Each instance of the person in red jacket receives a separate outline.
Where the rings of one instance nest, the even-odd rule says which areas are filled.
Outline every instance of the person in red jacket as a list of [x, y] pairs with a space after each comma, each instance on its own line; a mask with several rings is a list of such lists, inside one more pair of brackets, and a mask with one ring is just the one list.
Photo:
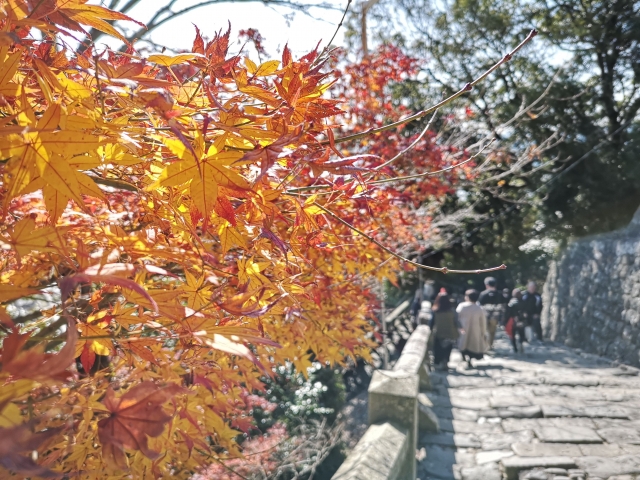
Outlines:
[[508, 318], [506, 330], [510, 337], [514, 351], [514, 353], [524, 353], [524, 348], [523, 344], [526, 339], [525, 336], [525, 323], [523, 315], [521, 311], [522, 307], [522, 292], [518, 289], [514, 289], [512, 293], [512, 297], [508, 304], [506, 317]]

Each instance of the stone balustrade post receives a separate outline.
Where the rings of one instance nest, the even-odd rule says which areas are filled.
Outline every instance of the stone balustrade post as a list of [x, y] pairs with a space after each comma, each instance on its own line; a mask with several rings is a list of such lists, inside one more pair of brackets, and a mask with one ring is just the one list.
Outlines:
[[421, 325], [412, 333], [392, 371], [388, 370], [378, 370], [374, 372], [368, 390], [368, 418], [369, 428], [331, 480], [415, 480], [417, 471], [416, 455], [418, 432], [439, 432], [439, 423], [428, 397], [419, 391], [431, 389], [427, 366], [427, 349], [430, 333], [429, 327]]
[[402, 465], [400, 479], [416, 479], [416, 454], [418, 430], [418, 397], [420, 380], [418, 374], [401, 371], [389, 371], [379, 370], [374, 372], [368, 391], [369, 395], [369, 425], [378, 424], [388, 422], [395, 425], [408, 432], [408, 446]]

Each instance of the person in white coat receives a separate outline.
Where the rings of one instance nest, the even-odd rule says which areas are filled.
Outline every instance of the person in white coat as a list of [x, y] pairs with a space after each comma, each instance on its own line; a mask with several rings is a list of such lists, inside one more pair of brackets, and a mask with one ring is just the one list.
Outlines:
[[488, 347], [486, 338], [487, 334], [487, 324], [485, 312], [477, 302], [479, 297], [479, 291], [473, 289], [465, 291], [465, 301], [459, 304], [456, 310], [461, 328], [463, 332], [459, 339], [459, 348], [470, 369], [472, 366], [471, 359], [482, 359]]

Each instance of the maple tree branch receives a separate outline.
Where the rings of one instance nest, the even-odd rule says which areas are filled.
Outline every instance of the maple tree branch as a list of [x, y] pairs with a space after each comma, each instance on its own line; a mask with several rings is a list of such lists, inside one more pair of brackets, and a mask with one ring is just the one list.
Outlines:
[[317, 65], [325, 54], [327, 53], [332, 43], [336, 37], [339, 31], [343, 24], [350, 7], [353, 0], [347, 0], [347, 4], [344, 11], [343, 15], [332, 37], [313, 63], [312, 65]]
[[488, 144], [481, 148], [477, 153], [465, 160], [461, 162], [439, 170], [412, 175], [402, 177], [398, 177], [379, 180], [370, 182], [368, 183], [374, 185], [381, 184], [390, 183], [398, 181], [408, 180], [430, 176], [449, 171], [464, 165], [468, 163], [476, 158], [481, 154], [492, 144], [494, 140], [491, 140]]
[[206, 457], [211, 459], [219, 464], [224, 468], [241, 479], [242, 480], [249, 480], [248, 478], [238, 473], [233, 469], [224, 463], [221, 459], [210, 454], [198, 448], [195, 448], [196, 452], [197, 451], [202, 455]]
[[[131, 42], [136, 40], [140, 40], [143, 36], [148, 34], [168, 21], [173, 20], [177, 17], [199, 8], [215, 4], [236, 2], [241, 3], [247, 3], [255, 0], [207, 0], [184, 8], [175, 12], [171, 9], [177, 0], [172, 0], [169, 4], [158, 10], [148, 23], [146, 28], [141, 28], [126, 39]], [[262, 4], [271, 5], [285, 6], [309, 15], [308, 9], [311, 7], [317, 7], [331, 9], [330, 5], [317, 4], [319, 5], [300, 4], [293, 1], [283, 0], [262, 0]], [[163, 18], [159, 18], [164, 14], [168, 14]]]
[[374, 170], [379, 170], [392, 163], [414, 148], [424, 136], [427, 132], [431, 126], [437, 114], [438, 110], [436, 109], [425, 127], [414, 141], [407, 147], [392, 158], [391, 159], [376, 167]]
[[350, 224], [336, 214], [326, 208], [315, 201], [314, 205], [321, 209], [330, 216], [347, 227], [373, 243], [391, 255], [404, 262], [419, 268], [442, 273], [473, 274], [478, 274], [507, 269], [506, 265], [503, 264], [497, 267], [493, 267], [485, 269], [467, 270], [448, 269], [447, 267], [433, 267], [421, 264], [408, 259], [398, 254], [374, 238]]
[[[273, 5], [287, 7], [300, 12], [306, 15], [310, 15], [308, 10], [312, 7], [321, 8], [329, 10], [336, 10], [336, 8], [327, 3], [313, 4], [300, 3], [290, 0], [206, 0], [184, 8], [175, 12], [172, 9], [178, 0], [170, 0], [162, 6], [157, 9], [151, 19], [147, 23], [146, 28], [141, 28], [136, 31], [127, 37], [127, 41], [131, 43], [144, 37], [165, 23], [189, 12], [202, 7], [224, 3], [238, 3], [259, 2], [268, 6]], [[81, 53], [91, 46], [100, 38], [106, 34], [102, 31], [91, 27], [88, 33], [88, 38], [78, 46], [77, 51]], [[121, 8], [116, 10], [122, 13], [126, 13], [133, 9], [142, 0], [131, 0]], [[113, 25], [116, 21], [111, 20], [107, 22]], [[108, 9], [114, 9], [112, 2]]]
[[[449, 171], [464, 165], [476, 158], [496, 140], [492, 139], [489, 143], [482, 147], [481, 150], [469, 158], [461, 162], [442, 169], [413, 175], [385, 179], [367, 182], [368, 184], [373, 185], [389, 183], [431, 176]], [[282, 192], [287, 195], [298, 196], [305, 196], [302, 192], [319, 189], [324, 190], [331, 188], [331, 185], [311, 185], [309, 186], [295, 188]]]
[[511, 60], [511, 58], [537, 35], [537, 30], [533, 29], [525, 39], [516, 47], [499, 61], [477, 78], [471, 82], [467, 83], [463, 88], [435, 105], [410, 116], [384, 126], [355, 134], [349, 135], [331, 140], [327, 139], [319, 142], [321, 145], [341, 143], [353, 140], [364, 138], [370, 135], [387, 131], [419, 119], [434, 112], [463, 95], [485, 79], [493, 72], [501, 66]]

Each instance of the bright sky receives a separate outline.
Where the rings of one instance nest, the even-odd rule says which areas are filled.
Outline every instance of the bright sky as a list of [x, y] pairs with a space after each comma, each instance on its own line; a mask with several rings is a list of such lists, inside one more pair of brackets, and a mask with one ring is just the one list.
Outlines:
[[[232, 29], [231, 37], [238, 49], [238, 30], [256, 28], [265, 39], [264, 46], [271, 56], [278, 57], [287, 41], [294, 54], [303, 54], [313, 49], [320, 39], [323, 47], [332, 37], [341, 18], [347, 0], [327, 0], [335, 9], [310, 8], [307, 14], [284, 7], [270, 7], [261, 2], [234, 2], [215, 4], [198, 8], [168, 21], [149, 35], [153, 42], [173, 49], [190, 49], [195, 35], [194, 23], [198, 26], [204, 36], [210, 38], [221, 29], [226, 30], [230, 20]], [[143, 0], [127, 14], [136, 20], [146, 23], [156, 13], [157, 9], [166, 4], [164, 0]], [[179, 0], [174, 7], [174, 12], [199, 2], [195, 0]], [[104, 35], [98, 43], [106, 43], [113, 47], [119, 47], [119, 42], [110, 40]], [[341, 44], [344, 36], [342, 28], [333, 44]], [[121, 27], [132, 29], [138, 25], [121, 23]], [[310, 4], [319, 4], [322, 0], [304, 0]], [[92, 3], [109, 4], [106, 1]]]

